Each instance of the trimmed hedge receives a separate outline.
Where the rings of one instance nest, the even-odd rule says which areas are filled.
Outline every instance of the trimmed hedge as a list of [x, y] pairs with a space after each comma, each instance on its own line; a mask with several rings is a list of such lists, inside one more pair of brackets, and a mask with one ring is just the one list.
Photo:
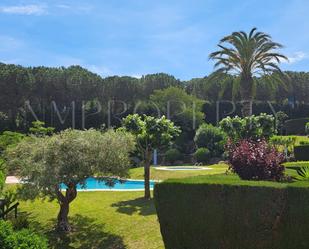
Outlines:
[[236, 176], [216, 175], [218, 176], [202, 176], [184, 179], [166, 181], [155, 185], [154, 197], [162, 234], [166, 249], [198, 249], [202, 248], [209, 249], [309, 249], [309, 182], [283, 183], [259, 181], [242, 181]]
[[300, 146], [295, 146], [294, 149], [294, 156], [297, 161], [309, 161], [309, 145], [298, 145]]
[[309, 122], [309, 118], [298, 118], [300, 119], [295, 119], [287, 120], [284, 125], [284, 127], [286, 135], [305, 135], [306, 133], [306, 123]]

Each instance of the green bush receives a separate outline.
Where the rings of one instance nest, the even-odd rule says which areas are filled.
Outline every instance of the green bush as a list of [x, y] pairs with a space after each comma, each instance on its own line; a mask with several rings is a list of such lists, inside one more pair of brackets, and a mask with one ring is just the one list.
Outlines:
[[17, 132], [6, 131], [1, 135], [0, 136], [0, 153], [6, 149], [7, 147], [16, 145], [19, 142], [25, 137], [25, 135]]
[[218, 157], [222, 155], [224, 151], [224, 145], [226, 141], [227, 136], [226, 135], [221, 129], [210, 124], [202, 124], [198, 129], [195, 136], [194, 140], [198, 148], [202, 148], [203, 147], [208, 149], [214, 157]]
[[216, 176], [202, 176], [176, 180], [169, 180], [155, 185], [154, 194], [156, 208], [166, 249], [193, 249], [198, 248], [219, 249], [309, 249], [309, 243], [309, 212], [309, 182], [305, 181], [290, 183], [279, 183], [267, 181], [244, 181], [233, 175], [218, 175]]
[[6, 240], [12, 233], [13, 235], [13, 229], [11, 224], [0, 219], [0, 248], [3, 249], [7, 249], [6, 244]]
[[174, 149], [170, 149], [166, 151], [165, 156], [165, 160], [169, 163], [173, 164], [177, 161], [182, 159], [182, 155], [180, 151], [178, 149], [172, 148]]
[[0, 197], [2, 192], [5, 182], [5, 176], [4, 172], [0, 170]]
[[286, 121], [284, 127], [285, 131], [287, 135], [305, 135], [306, 133], [306, 123], [308, 123], [309, 122], [309, 118], [302, 118], [298, 119], [291, 119]]
[[308, 145], [304, 144], [306, 145], [302, 145], [296, 146], [294, 148], [294, 155], [296, 160], [299, 161], [309, 161], [309, 145]]
[[16, 218], [11, 220], [12, 225], [15, 230], [28, 229], [30, 225], [30, 221], [28, 220], [28, 216], [19, 214], [20, 215]]
[[42, 237], [27, 229], [23, 229], [21, 230], [16, 232], [10, 235], [6, 238], [7, 249], [46, 249], [48, 248], [46, 239]]
[[253, 115], [245, 118], [241, 118], [237, 116], [233, 118], [229, 117], [222, 119], [219, 124], [222, 130], [227, 133], [228, 137], [233, 140], [248, 139], [246, 138], [255, 139], [265, 138], [267, 139], [272, 136], [276, 134], [275, 119], [272, 115], [268, 115], [263, 113], [258, 116]]
[[198, 163], [205, 163], [209, 162], [210, 158], [211, 158], [211, 154], [209, 150], [206, 148], [198, 148], [194, 154], [195, 158]]
[[8, 222], [1, 220], [0, 221], [0, 248], [3, 249], [46, 249], [48, 248], [47, 244], [47, 240], [41, 236], [27, 229], [23, 229], [19, 231], [14, 231], [11, 224]]

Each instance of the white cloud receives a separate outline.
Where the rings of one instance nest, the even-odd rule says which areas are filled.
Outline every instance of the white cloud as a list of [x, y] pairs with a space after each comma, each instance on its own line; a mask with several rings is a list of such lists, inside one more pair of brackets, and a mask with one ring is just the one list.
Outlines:
[[0, 51], [3, 52], [8, 52], [21, 48], [24, 44], [23, 42], [13, 37], [5, 35], [0, 35], [0, 45], [1, 43]]
[[143, 75], [139, 74], [135, 74], [131, 75], [131, 77], [138, 78], [138, 79], [142, 78]]
[[90, 71], [99, 75], [104, 76], [109, 76], [113, 74], [112, 71], [108, 68], [104, 66], [93, 65], [85, 64], [81, 63], [81, 66], [86, 68]]
[[293, 53], [291, 56], [288, 56], [289, 61], [285, 61], [286, 63], [293, 64], [303, 60], [309, 58], [309, 55], [301, 51]]
[[40, 5], [17, 5], [15, 6], [6, 6], [0, 7], [0, 12], [10, 14], [29, 15], [42, 15], [47, 13], [47, 11], [46, 6]]
[[60, 4], [56, 5], [57, 8], [66, 9], [70, 9], [71, 7], [71, 6], [64, 4]]

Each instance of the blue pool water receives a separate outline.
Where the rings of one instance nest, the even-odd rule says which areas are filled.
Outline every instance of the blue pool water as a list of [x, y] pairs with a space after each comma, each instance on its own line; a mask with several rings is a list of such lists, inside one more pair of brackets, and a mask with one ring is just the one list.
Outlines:
[[[79, 184], [77, 187], [77, 190], [93, 191], [94, 190], [144, 190], [144, 181], [130, 180], [128, 180], [123, 183], [121, 183], [117, 180], [115, 186], [111, 187], [105, 184], [105, 181], [99, 181], [95, 178], [91, 177], [86, 180], [86, 188], [82, 188]], [[150, 188], [153, 189], [154, 185], [154, 181], [150, 181]], [[62, 183], [61, 188], [62, 189], [66, 189], [66, 185]]]

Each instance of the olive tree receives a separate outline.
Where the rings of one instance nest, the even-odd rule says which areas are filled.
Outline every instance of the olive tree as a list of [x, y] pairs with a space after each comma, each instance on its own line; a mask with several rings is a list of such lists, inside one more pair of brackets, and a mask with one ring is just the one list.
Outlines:
[[[83, 131], [68, 129], [52, 136], [36, 137], [34, 136], [24, 140], [15, 147], [8, 150], [6, 154], [8, 165], [18, 169], [19, 176], [23, 182], [21, 189], [24, 197], [28, 199], [33, 199], [37, 197], [48, 197], [50, 200], [57, 199], [60, 206], [60, 209], [57, 220], [57, 229], [61, 231], [70, 231], [71, 229], [68, 221], [69, 205], [77, 197], [77, 185], [79, 184], [85, 188], [87, 177], [95, 176], [99, 179], [115, 179], [126, 176], [130, 165], [129, 154], [135, 147], [134, 137], [130, 134], [123, 131], [117, 131], [109, 130], [103, 133], [93, 129]], [[65, 191], [60, 187], [64, 184], [66, 187]]]
[[154, 149], [159, 149], [170, 144], [170, 143], [175, 137], [179, 135], [180, 129], [171, 121], [164, 116], [157, 118], [150, 116], [145, 115], [141, 116], [137, 114], [132, 114], [123, 119], [123, 125], [124, 129], [130, 132], [136, 136], [136, 141], [137, 147], [140, 152], [144, 158], [144, 170], [145, 192], [145, 198], [148, 199], [150, 198], [150, 166]]

